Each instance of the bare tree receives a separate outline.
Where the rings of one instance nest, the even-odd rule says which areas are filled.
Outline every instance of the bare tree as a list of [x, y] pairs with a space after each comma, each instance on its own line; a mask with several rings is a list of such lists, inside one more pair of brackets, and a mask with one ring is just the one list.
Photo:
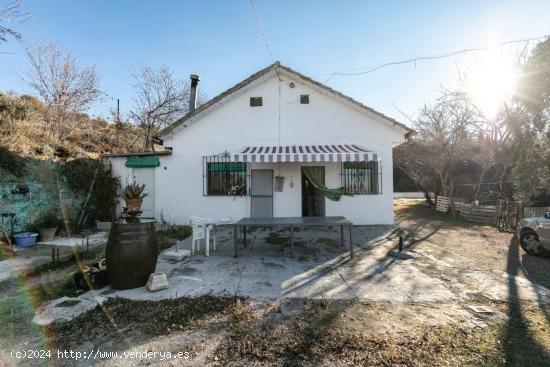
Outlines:
[[86, 111], [94, 101], [98, 99], [101, 93], [98, 88], [99, 80], [94, 66], [81, 67], [69, 52], [61, 51], [56, 44], [50, 43], [27, 49], [27, 56], [30, 64], [25, 80], [38, 94], [47, 107], [45, 119], [48, 126], [48, 132], [57, 144], [65, 139], [78, 127], [79, 121], [78, 115]]
[[0, 42], [6, 42], [10, 36], [18, 40], [21, 39], [20, 33], [16, 31], [11, 27], [6, 24], [13, 23], [21, 23], [25, 21], [30, 18], [30, 13], [22, 13], [20, 10], [21, 0], [14, 0], [6, 2], [5, 5], [0, 5]]
[[415, 128], [417, 132], [417, 138], [430, 146], [433, 155], [431, 165], [440, 182], [442, 194], [446, 196], [452, 196], [454, 185], [452, 174], [453, 167], [462, 157], [465, 143], [477, 129], [478, 120], [477, 111], [461, 93], [456, 92], [444, 91], [443, 95], [432, 105], [423, 107], [419, 117], [415, 122]]
[[130, 112], [135, 122], [143, 131], [143, 142], [145, 150], [151, 150], [153, 146], [151, 139], [158, 131], [172, 123], [187, 113], [189, 109], [189, 99], [190, 89], [189, 84], [182, 80], [175, 78], [173, 72], [164, 66], [157, 69], [148, 66], [144, 66], [134, 73], [136, 96], [134, 102], [134, 109]]
[[418, 186], [425, 194], [426, 198], [431, 205], [430, 193], [440, 194], [441, 190], [441, 184], [433, 168], [435, 156], [433, 146], [424, 142], [419, 139], [414, 138], [394, 148], [394, 164], [407, 174]]

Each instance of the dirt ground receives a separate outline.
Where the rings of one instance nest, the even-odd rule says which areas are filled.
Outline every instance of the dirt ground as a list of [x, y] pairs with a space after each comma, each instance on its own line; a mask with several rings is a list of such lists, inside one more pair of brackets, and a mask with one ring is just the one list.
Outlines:
[[545, 287], [550, 288], [550, 260], [543, 258], [539, 258], [528, 255], [521, 249], [513, 232], [509, 231], [501, 231], [494, 227], [486, 225], [477, 225], [436, 212], [422, 200], [394, 200], [395, 224], [409, 232], [420, 241], [413, 246], [430, 246], [434, 251], [434, 256], [442, 260], [450, 258], [471, 269], [490, 269], [504, 271], [513, 275], [526, 278]]
[[[197, 298], [182, 298], [157, 302], [113, 299], [74, 320], [43, 329], [24, 325], [28, 322], [14, 308], [8, 313], [0, 302], [0, 319], [4, 308], [0, 343], [4, 354], [0, 358], [6, 365], [109, 366], [338, 366], [550, 366], [550, 305], [542, 302], [521, 302], [515, 296], [526, 283], [518, 280], [523, 277], [543, 286], [550, 286], [549, 259], [534, 258], [523, 253], [513, 235], [488, 226], [472, 225], [435, 212], [420, 202], [407, 200], [395, 202], [396, 223], [411, 236], [409, 252], [418, 256], [419, 269], [447, 283], [449, 288], [458, 287], [466, 271], [507, 272], [508, 299], [497, 301], [480, 294], [471, 293], [450, 302], [371, 302], [355, 300], [315, 300], [293, 299], [266, 300], [205, 296]], [[14, 360], [9, 354], [14, 347], [20, 349], [42, 349], [80, 352], [80, 358], [24, 359]], [[472, 312], [470, 305], [487, 306], [489, 313]], [[163, 356], [147, 357], [146, 351], [164, 352]]]

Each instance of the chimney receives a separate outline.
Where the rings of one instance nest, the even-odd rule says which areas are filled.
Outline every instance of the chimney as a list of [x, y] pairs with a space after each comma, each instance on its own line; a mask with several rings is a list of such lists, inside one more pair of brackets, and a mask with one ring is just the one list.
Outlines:
[[190, 74], [191, 84], [190, 90], [189, 109], [189, 113], [191, 113], [195, 110], [197, 105], [198, 85], [200, 79], [198, 75], [192, 74], [191, 76]]

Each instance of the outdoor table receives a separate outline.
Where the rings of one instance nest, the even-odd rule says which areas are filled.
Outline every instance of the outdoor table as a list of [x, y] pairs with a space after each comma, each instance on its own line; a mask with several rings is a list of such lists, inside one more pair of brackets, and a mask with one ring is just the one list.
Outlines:
[[243, 231], [243, 236], [245, 247], [246, 245], [246, 233], [247, 227], [290, 227], [290, 237], [291, 257], [293, 257], [294, 237], [294, 227], [321, 226], [321, 227], [332, 226], [340, 226], [341, 241], [341, 245], [344, 246], [344, 227], [349, 227], [349, 245], [350, 257], [354, 258], [353, 243], [353, 223], [344, 217], [340, 216], [328, 217], [271, 217], [259, 218], [245, 217], [233, 224], [234, 236], [235, 257], [238, 257], [238, 243], [237, 236], [238, 232], [242, 227]]

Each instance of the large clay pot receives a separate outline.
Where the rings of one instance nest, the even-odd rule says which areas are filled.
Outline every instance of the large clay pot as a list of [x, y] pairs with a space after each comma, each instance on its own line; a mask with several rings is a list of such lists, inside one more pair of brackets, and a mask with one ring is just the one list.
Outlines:
[[158, 255], [158, 249], [156, 241], [156, 234], [154, 226], [154, 222], [140, 223], [126, 223], [116, 222], [112, 224], [106, 249], [107, 272], [112, 289], [130, 289], [144, 286], [147, 282], [149, 275], [155, 271]]
[[49, 241], [53, 240], [57, 231], [57, 228], [41, 228], [40, 227], [39, 232], [40, 241]]
[[134, 199], [125, 199], [126, 205], [127, 210], [130, 212], [136, 212], [140, 211], [143, 200], [143, 198], [136, 198]]

